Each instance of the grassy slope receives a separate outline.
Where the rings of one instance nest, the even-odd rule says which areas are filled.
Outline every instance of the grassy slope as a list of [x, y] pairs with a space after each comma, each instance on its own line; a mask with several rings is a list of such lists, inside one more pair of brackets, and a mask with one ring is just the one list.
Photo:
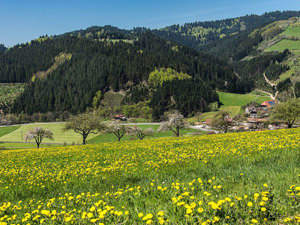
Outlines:
[[[103, 135], [99, 135], [89, 140], [88, 139], [88, 144], [92, 144], [108, 142], [113, 142], [117, 141], [116, 136], [113, 134], [101, 134]], [[168, 132], [163, 132], [155, 133], [151, 136], [147, 137], [145, 137], [145, 139], [154, 138], [168, 137], [173, 136], [173, 132], [171, 131], [166, 131]], [[185, 130], [181, 130], [180, 134], [183, 135], [185, 135], [189, 133], [196, 133], [203, 134], [203, 132], [197, 130], [191, 129], [183, 129]], [[159, 126], [160, 125], [140, 125], [138, 126], [144, 129], [149, 128], [150, 128], [154, 129], [156, 132]], [[134, 136], [130, 136], [126, 135], [121, 139], [121, 142], [130, 140], [134, 140], [138, 139]]]
[[10, 126], [6, 127], [0, 127], [0, 137], [1, 137], [10, 133], [18, 129], [19, 129], [20, 126]]
[[281, 40], [280, 42], [276, 43], [276, 44], [271, 46], [265, 50], [266, 52], [277, 51], [284, 51], [286, 49], [293, 51], [294, 50], [299, 50], [300, 48], [300, 41], [288, 40]]
[[[83, 211], [88, 211], [95, 202], [102, 200], [117, 210], [128, 210], [130, 215], [129, 222], [146, 223], [138, 217], [138, 213], [150, 213], [154, 214], [153, 221], [157, 222], [157, 211], [165, 211], [165, 217], [175, 224], [193, 224], [200, 219], [212, 219], [216, 216], [221, 219], [220, 224], [251, 224], [252, 219], [258, 220], [260, 224], [266, 224], [263, 219], [268, 218], [268, 224], [282, 224], [285, 217], [299, 215], [300, 202], [288, 196], [287, 191], [291, 185], [300, 186], [300, 169], [299, 165], [300, 155], [300, 129], [295, 129], [286, 130], [238, 133], [234, 134], [203, 136], [202, 137], [161, 139], [97, 145], [38, 150], [4, 151], [0, 156], [0, 169], [2, 173], [0, 179], [0, 205], [5, 201], [12, 201], [13, 205], [22, 200], [28, 209], [22, 207], [18, 210], [14, 210], [11, 215], [16, 214], [18, 219], [24, 218], [24, 214], [37, 209], [38, 205], [42, 205], [42, 209], [71, 212], [77, 220], [74, 224], [94, 224], [89, 219], [80, 219]], [[195, 202], [197, 206], [193, 211], [192, 217], [185, 218], [186, 210], [185, 206], [179, 206], [173, 203], [172, 197], [184, 196], [179, 202], [183, 201], [189, 204]], [[109, 213], [104, 219], [105, 224], [112, 224], [123, 223], [127, 217], [117, 217]], [[222, 210], [212, 210], [208, 202], [216, 202], [229, 196], [230, 202], [221, 205]], [[261, 191], [269, 191], [268, 198], [265, 202], [266, 212], [262, 212], [259, 204], [262, 200]], [[74, 197], [83, 192], [82, 201], [75, 203], [76, 198], [63, 197], [65, 193], [70, 193]], [[53, 203], [46, 207], [49, 198], [56, 198]], [[202, 214], [196, 211], [200, 206], [205, 210]], [[86, 196], [87, 192], [101, 194], [93, 196]], [[31, 199], [42, 200], [41, 202], [28, 203]], [[254, 200], [254, 193], [259, 193], [259, 200]], [[203, 179], [203, 185], [199, 185], [198, 178]], [[253, 202], [253, 208], [247, 206], [248, 202]], [[204, 191], [210, 192], [210, 196], [205, 196]], [[50, 219], [42, 216], [47, 224]], [[168, 188], [162, 192], [159, 186]], [[72, 211], [74, 208], [81, 211]], [[6, 210], [3, 215], [10, 212]], [[228, 207], [233, 202], [234, 206]], [[178, 184], [178, 190], [174, 187]], [[224, 216], [230, 216], [227, 220]], [[184, 193], [188, 192], [187, 198]], [[198, 204], [201, 199], [202, 205]], [[219, 185], [221, 189], [215, 188]], [[191, 218], [193, 222], [188, 223]]]
[[[0, 147], [4, 147], [8, 149], [31, 148], [37, 147], [36, 146], [33, 140], [29, 143], [25, 143], [22, 137], [28, 130], [38, 126], [49, 129], [53, 132], [54, 136], [54, 140], [44, 139], [43, 143], [47, 143], [41, 145], [41, 147], [54, 146], [68, 144], [66, 145], [75, 144], [81, 144], [82, 140], [82, 136], [72, 131], [63, 132], [64, 123], [44, 123], [40, 124], [31, 124], [18, 126], [6, 127], [0, 127]], [[88, 143], [95, 143], [114, 142], [118, 139], [112, 134], [99, 134], [101, 135], [90, 134], [88, 137]], [[169, 132], [164, 132], [156, 133], [150, 137], [145, 138], [150, 138], [169, 137], [174, 135], [171, 131]], [[192, 129], [186, 129], [181, 131], [182, 136], [188, 133], [197, 133], [201, 134], [203, 132]], [[159, 126], [157, 125], [141, 125], [139, 126], [145, 129], [148, 128], [152, 128], [156, 131]], [[125, 135], [120, 141], [131, 140], [137, 139], [131, 136]], [[16, 143], [10, 143], [14, 141]]]
[[300, 38], [300, 26], [289, 26], [282, 34], [284, 35], [298, 37]]
[[[251, 102], [256, 101], [257, 103], [261, 103], [267, 100], [271, 100], [269, 96], [264, 96], [252, 94], [238, 94], [232, 93], [218, 92], [219, 97], [220, 101], [222, 104], [219, 110], [229, 112], [231, 118], [237, 115], [241, 112], [241, 106], [243, 106]], [[217, 113], [218, 112], [208, 112], [202, 114], [198, 117], [193, 117], [188, 119], [188, 122], [193, 123], [199, 121], [205, 121], [206, 119], [210, 119], [214, 117]]]
[[[64, 123], [40, 123], [42, 124], [37, 123], [33, 123], [33, 124], [24, 125], [20, 126], [20, 128], [8, 134], [1, 137], [0, 136], [0, 141], [13, 142], [21, 142], [23, 141], [22, 136], [24, 136], [27, 131], [35, 127], [42, 127], [48, 129], [49, 129], [53, 132], [54, 136], [54, 140], [45, 139], [44, 142], [51, 143], [59, 143], [64, 144], [65, 141], [68, 144], [74, 143], [77, 144], [81, 143], [82, 139], [80, 135], [72, 131], [67, 131], [65, 132], [63, 131]], [[91, 134], [88, 138], [91, 138], [96, 135]]]
[[[293, 74], [300, 70], [300, 40], [290, 40], [284, 39], [279, 42], [271, 46], [264, 50], [265, 52], [280, 51], [284, 51], [285, 49], [289, 49], [292, 53], [292, 55], [283, 63], [290, 67], [290, 69], [282, 74], [281, 74], [279, 79], [274, 82], [278, 83], [288, 78]], [[275, 37], [275, 39], [279, 37], [280, 36], [285, 36], [288, 38], [296, 37], [300, 38], [300, 26], [294, 26], [293, 24], [289, 26], [284, 31]]]
[[255, 101], [260, 104], [261, 103], [265, 101], [270, 99], [269, 97], [265, 96], [256, 95], [248, 94], [236, 94], [232, 93], [218, 92], [218, 93], [220, 100], [224, 106], [243, 106], [251, 102]]

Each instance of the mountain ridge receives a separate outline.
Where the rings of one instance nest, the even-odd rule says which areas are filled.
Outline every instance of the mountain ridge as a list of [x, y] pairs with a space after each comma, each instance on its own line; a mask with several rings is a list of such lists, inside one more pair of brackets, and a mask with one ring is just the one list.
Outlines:
[[[250, 60], [250, 65], [243, 67], [243, 59], [256, 51], [256, 46], [264, 40], [261, 32], [262, 24], [268, 25], [283, 18], [300, 14], [300, 11], [289, 11], [267, 13], [260, 16], [254, 15], [240, 17], [249, 19], [248, 23], [236, 18], [218, 21], [189, 23], [185, 26], [207, 26], [205, 31], [214, 25], [217, 31], [222, 25], [229, 33], [221, 38], [222, 30], [219, 30], [217, 40], [215, 40], [216, 35], [213, 31], [202, 34], [211, 37], [205, 44], [201, 44], [202, 53], [198, 51], [200, 45], [194, 46], [188, 43], [176, 42], [171, 38], [167, 39], [157, 31], [144, 28], [135, 28], [131, 30], [120, 29], [112, 26], [95, 26], [54, 36], [42, 36], [28, 43], [14, 46], [0, 54], [0, 82], [11, 83], [19, 82], [28, 83], [23, 94], [12, 104], [11, 112], [32, 114], [36, 112], [61, 111], [68, 111], [75, 114], [86, 111], [91, 106], [93, 98], [97, 92], [126, 90], [127, 102], [131, 102], [128, 96], [134, 96], [134, 104], [147, 100], [152, 108], [153, 116], [157, 120], [166, 110], [179, 109], [185, 116], [209, 110], [209, 104], [218, 101], [215, 90], [229, 91], [239, 93], [251, 92], [257, 85], [257, 76], [251, 73], [252, 68], [256, 66], [256, 62]], [[139, 84], [147, 82], [149, 74], [158, 68], [172, 69], [179, 73], [187, 73], [196, 83], [189, 81], [180, 82], [175, 81], [166, 81], [163, 87], [145, 91], [145, 86], [140, 87]], [[266, 63], [261, 69], [261, 74], [267, 70], [277, 73], [286, 69], [282, 66], [272, 63], [272, 60], [285, 60], [289, 53], [287, 52], [282, 55], [271, 53], [263, 59]], [[55, 57], [64, 52], [73, 55], [70, 59], [50, 70], [55, 62]], [[33, 75], [40, 71], [51, 71], [42, 79], [32, 80]], [[148, 99], [140, 97], [140, 93], [152, 93]], [[226, 22], [234, 23], [233, 27], [226, 28]], [[175, 88], [183, 91], [182, 96], [178, 96]], [[249, 26], [252, 17], [255, 21]], [[203, 92], [203, 87], [207, 88], [207, 92]], [[187, 96], [191, 90], [191, 97]], [[236, 33], [237, 29], [241, 31]], [[200, 38], [200, 42], [204, 40]]]

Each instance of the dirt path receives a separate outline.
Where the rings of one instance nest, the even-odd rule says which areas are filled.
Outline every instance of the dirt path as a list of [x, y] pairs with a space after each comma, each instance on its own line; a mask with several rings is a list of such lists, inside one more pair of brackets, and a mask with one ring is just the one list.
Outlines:
[[272, 100], [276, 100], [277, 96], [279, 92], [277, 89], [277, 84], [271, 82], [267, 77], [265, 73], [263, 75], [265, 80], [271, 87], [275, 87], [276, 91], [275, 96], [272, 94], [268, 92], [262, 90], [258, 90], [265, 93], [269, 95]]
[[265, 73], [263, 75], [266, 82], [273, 87], [277, 87], [277, 84], [271, 82], [267, 77]]
[[278, 92], [277, 90], [274, 97], [273, 94], [270, 93], [259, 89], [256, 90], [267, 94], [268, 94], [272, 100], [276, 100], [276, 99]]

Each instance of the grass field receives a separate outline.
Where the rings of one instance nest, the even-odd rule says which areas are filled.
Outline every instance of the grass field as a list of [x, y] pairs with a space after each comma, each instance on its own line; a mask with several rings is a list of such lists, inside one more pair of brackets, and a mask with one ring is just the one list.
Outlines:
[[117, 143], [104, 143], [100, 145], [74, 146], [56, 148], [7, 151], [0, 151], [0, 200], [1, 224], [129, 224], [295, 224], [300, 221], [299, 215], [300, 209], [300, 129], [225, 134], [183, 138], [165, 138]]
[[[117, 141], [116, 136], [113, 134], [101, 134], [89, 140], [88, 139], [88, 144], [94, 144], [108, 142], [113, 142]], [[147, 139], [166, 137], [170, 137], [174, 136], [174, 135], [172, 131], [168, 131], [164, 132], [161, 132], [157, 133], [157, 132], [150, 136], [144, 138]], [[180, 131], [180, 135], [186, 135], [190, 133], [194, 133], [203, 134], [204, 132], [198, 130], [192, 129], [184, 129]], [[159, 125], [140, 125], [138, 126], [144, 129], [148, 128], [152, 128], [156, 132], [159, 127]], [[125, 135], [121, 140], [121, 142], [131, 140], [136, 140], [138, 139], [134, 136]]]
[[261, 103], [265, 101], [270, 100], [270, 97], [266, 96], [255, 95], [249, 94], [238, 94], [232, 93], [218, 92], [219, 98], [221, 102], [224, 106], [243, 106], [249, 103], [254, 101], [260, 104]]
[[1, 137], [10, 133], [20, 128], [20, 126], [9, 126], [7, 127], [0, 127], [0, 137]]
[[276, 44], [269, 47], [270, 48], [265, 49], [266, 52], [277, 51], [284, 51], [286, 49], [291, 50], [289, 51], [298, 50], [300, 49], [300, 41], [289, 40], [283, 39], [285, 40], [282, 40]]
[[282, 33], [281, 34], [292, 37], [299, 37], [300, 39], [300, 26], [291, 26], [291, 25]]
[[[44, 139], [43, 143], [40, 147], [45, 147], [62, 145], [81, 144], [82, 142], [82, 136], [70, 130], [66, 132], [63, 129], [65, 123], [40, 123], [36, 124], [31, 124], [18, 126], [6, 127], [0, 127], [0, 148], [14, 149], [27, 148], [33, 148], [36, 146], [34, 142], [25, 143], [23, 139], [24, 134], [30, 129], [37, 126], [49, 129], [53, 132], [54, 136], [54, 140]], [[117, 141], [116, 137], [112, 134], [92, 134], [88, 136], [87, 143], [93, 144], [97, 143], [112, 142]], [[151, 136], [146, 138], [150, 138], [169, 137], [174, 135], [171, 131], [169, 132], [163, 132], [155, 133]], [[186, 129], [181, 131], [181, 135], [185, 135], [189, 133], [197, 133], [202, 134], [203, 132], [197, 130], [191, 129]], [[160, 125], [139, 125], [139, 127], [145, 128], [152, 128], [156, 131]], [[120, 141], [135, 140], [136, 138], [132, 136], [125, 135]]]
[[[0, 142], [20, 142], [24, 141], [23, 137], [27, 131], [35, 127], [42, 127], [48, 129], [49, 129], [53, 132], [54, 136], [54, 140], [45, 139], [44, 142], [51, 143], [56, 143], [65, 144], [63, 143], [72, 144], [70, 143], [80, 144], [82, 141], [82, 136], [70, 130], [65, 132], [63, 129], [64, 125], [64, 123], [33, 123], [26, 125], [22, 125], [17, 129], [12, 132], [0, 137]], [[91, 134], [88, 138], [94, 138], [92, 137], [96, 136]]]
[[[219, 111], [225, 111], [229, 113], [230, 117], [232, 117], [232, 118], [241, 113], [241, 106], [243, 106], [249, 103], [254, 101], [260, 104], [261, 103], [265, 101], [270, 100], [270, 97], [265, 95], [258, 95], [250, 93], [251, 94], [238, 94], [232, 93], [218, 92], [219, 97], [220, 101], [222, 104], [220, 108], [219, 107]], [[194, 123], [200, 121], [205, 121], [206, 119], [210, 119], [214, 117], [218, 112], [207, 112], [200, 115], [200, 116], [188, 118], [187, 121], [191, 123]]]

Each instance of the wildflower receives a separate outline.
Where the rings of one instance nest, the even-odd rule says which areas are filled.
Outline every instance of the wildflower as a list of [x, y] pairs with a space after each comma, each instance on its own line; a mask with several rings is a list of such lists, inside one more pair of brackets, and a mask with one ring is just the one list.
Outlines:
[[153, 218], [153, 216], [150, 212], [149, 214], [145, 214], [147, 215], [143, 217], [142, 220], [149, 220]]
[[200, 208], [197, 209], [198, 212], [201, 213], [205, 210], [204, 209], [200, 207]]
[[159, 211], [157, 214], [157, 215], [162, 217], [163, 216], [166, 214], [162, 211]]
[[258, 220], [254, 219], [252, 219], [251, 222], [255, 224], [259, 223], [258, 222]]

